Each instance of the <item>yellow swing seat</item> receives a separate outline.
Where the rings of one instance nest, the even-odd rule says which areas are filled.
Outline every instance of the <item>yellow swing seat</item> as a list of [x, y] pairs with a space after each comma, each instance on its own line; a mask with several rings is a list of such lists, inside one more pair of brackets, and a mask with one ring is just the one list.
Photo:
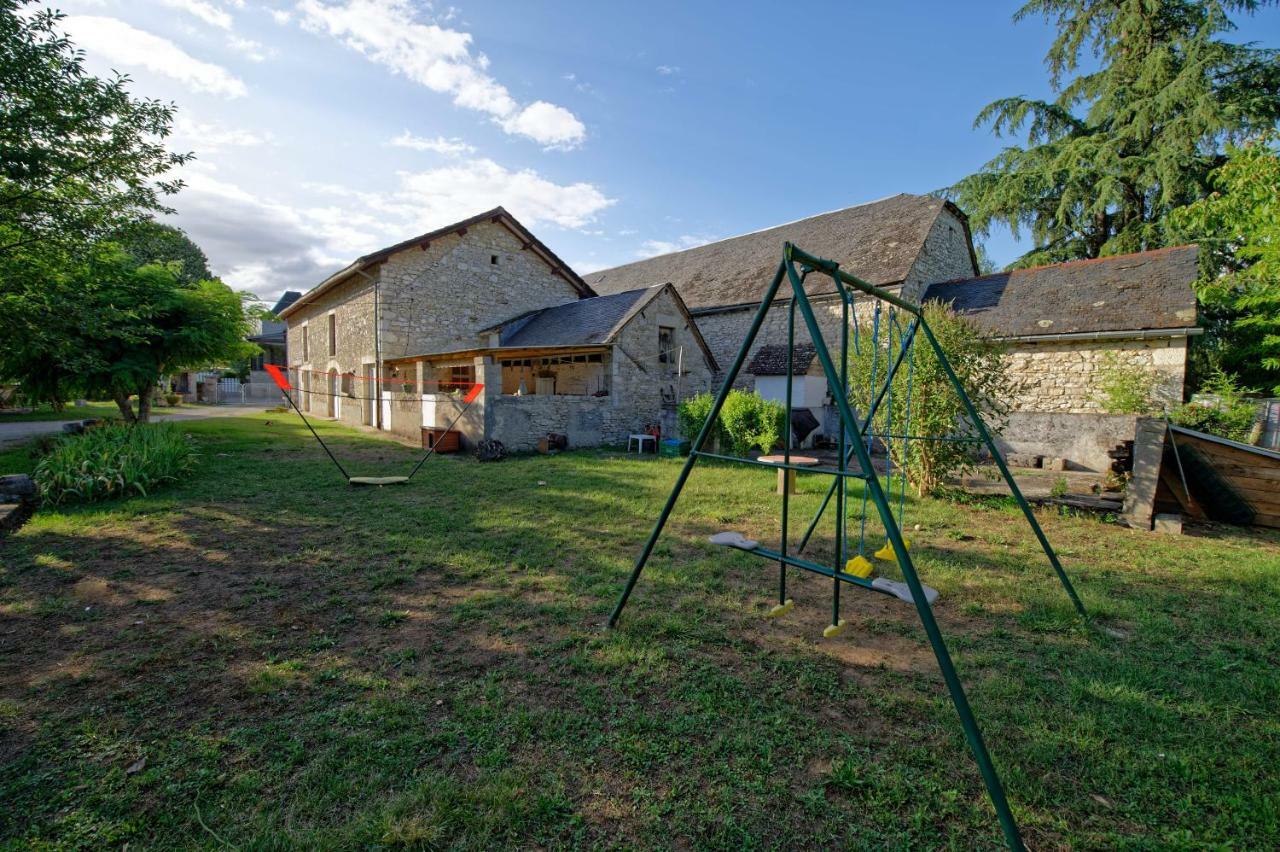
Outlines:
[[[875, 558], [886, 561], [897, 562], [897, 556], [891, 541], [886, 541], [883, 547], [878, 550], [873, 554]], [[907, 538], [903, 537], [903, 543], [906, 550], [910, 549], [911, 543]]]
[[873, 564], [864, 556], [860, 554], [848, 560], [844, 572], [864, 579], [870, 577], [873, 570]]

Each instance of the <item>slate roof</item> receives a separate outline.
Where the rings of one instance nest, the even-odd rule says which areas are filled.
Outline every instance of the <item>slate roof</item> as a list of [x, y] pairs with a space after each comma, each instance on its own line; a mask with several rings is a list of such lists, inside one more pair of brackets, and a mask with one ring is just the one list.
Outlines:
[[1103, 258], [1063, 263], [934, 284], [927, 289], [924, 299], [949, 303], [984, 329], [1001, 337], [1192, 328], [1196, 321], [1196, 300], [1192, 286], [1198, 275], [1197, 246], [1189, 245]]
[[504, 347], [533, 347], [591, 345], [608, 343], [629, 317], [636, 307], [659, 288], [641, 288], [611, 295], [585, 299], [527, 313], [485, 331], [500, 329], [499, 346]]
[[[925, 239], [941, 211], [948, 209], [962, 222], [968, 221], [952, 204], [936, 197], [902, 194], [892, 197], [815, 216], [768, 229], [586, 275], [584, 279], [598, 294], [616, 293], [659, 283], [673, 283], [691, 311], [759, 302], [780, 261], [784, 242], [789, 240], [810, 253], [838, 261], [848, 272], [879, 286], [903, 281], [921, 252]], [[806, 292], [813, 294], [834, 292], [829, 277], [814, 275], [807, 281]]]
[[[785, 344], [769, 344], [760, 347], [747, 368], [747, 372], [756, 376], [786, 376], [787, 348]], [[808, 342], [795, 345], [793, 352], [792, 375], [803, 375], [808, 371], [816, 355], [816, 351], [813, 345]]]
[[289, 290], [284, 292], [271, 310], [271, 313], [278, 315], [284, 310], [290, 306], [299, 299], [302, 295], [301, 291]]

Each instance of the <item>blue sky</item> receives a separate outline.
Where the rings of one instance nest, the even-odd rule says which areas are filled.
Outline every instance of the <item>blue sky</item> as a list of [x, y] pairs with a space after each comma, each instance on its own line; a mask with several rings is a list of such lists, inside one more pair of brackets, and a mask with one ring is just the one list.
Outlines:
[[[60, 0], [49, 4], [69, 14], [64, 26], [98, 73], [114, 68], [132, 76], [135, 94], [175, 101], [181, 109], [173, 146], [199, 157], [182, 172], [189, 186], [173, 202], [178, 223], [205, 249], [217, 274], [267, 300], [287, 288], [305, 289], [356, 256], [502, 203], [582, 273], [901, 192], [932, 192], [977, 169], [1006, 143], [971, 125], [980, 107], [1002, 95], [1048, 95], [1042, 59], [1053, 33], [1042, 21], [1011, 23], [1017, 3], [730, 3], [494, 2], [399, 0]], [[1280, 47], [1280, 11], [1242, 19], [1234, 38]], [[987, 249], [998, 264], [1020, 252], [1009, 234], [993, 234]]]

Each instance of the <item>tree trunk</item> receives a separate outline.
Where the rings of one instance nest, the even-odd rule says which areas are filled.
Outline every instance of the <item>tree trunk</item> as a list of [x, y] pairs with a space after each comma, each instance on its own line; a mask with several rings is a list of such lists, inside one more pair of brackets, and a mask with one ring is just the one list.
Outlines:
[[134, 424], [137, 420], [131, 404], [127, 392], [119, 390], [113, 392], [112, 397], [119, 409], [125, 422], [128, 424]]
[[151, 402], [155, 387], [154, 383], [149, 382], [140, 386], [137, 393], [138, 401], [138, 413], [137, 422], [145, 423], [149, 421], [151, 406]]

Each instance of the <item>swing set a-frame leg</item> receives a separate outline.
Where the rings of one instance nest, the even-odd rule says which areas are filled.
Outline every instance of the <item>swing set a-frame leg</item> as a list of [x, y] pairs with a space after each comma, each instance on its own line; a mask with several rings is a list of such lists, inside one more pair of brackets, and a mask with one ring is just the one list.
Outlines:
[[[1024, 850], [1018, 827], [965, 693], [884, 490], [875, 471], [858, 422], [844, 393], [834, 397], [844, 431], [859, 465], [866, 489], [880, 516], [927, 637], [1009, 847], [1014, 850]], [[904, 308], [916, 316], [945, 366], [947, 361], [920, 314], [920, 308], [838, 271], [833, 263], [806, 254], [786, 243], [783, 260], [764, 295], [744, 341], [730, 369], [677, 480], [609, 618], [608, 625], [614, 628], [698, 459], [720, 411], [785, 277], [792, 286], [794, 304], [802, 315], [829, 386], [841, 387], [841, 374], [836, 369], [794, 264], [797, 260], [810, 269], [824, 271], [841, 286], [841, 280], [856, 281], [857, 288]], [[989, 447], [995, 450], [990, 438], [948, 365], [947, 371]], [[1047, 551], [1051, 549], [1026, 507], [1031, 521]], [[1064, 572], [1058, 576], [1067, 582]], [[1007, 473], [1001, 460], [1002, 472]]]
[[[847, 398], [842, 393], [834, 400], [864, 476], [864, 481], [884, 525], [887, 536], [898, 558], [898, 563], [909, 588], [918, 614], [940, 669], [1008, 845], [1013, 850], [1025, 849], [1004, 791], [931, 608], [926, 599], [922, 585], [870, 458], [867, 448], [860, 440], [860, 431]], [[788, 242], [783, 266], [793, 286], [794, 294], [813, 341], [816, 354], [831, 387], [839, 387], [840, 379], [792, 262], [792, 246]], [[822, 269], [826, 267], [818, 258], [804, 258], [805, 264]]]
[[1032, 529], [1058, 578], [1079, 615], [1087, 621], [1089, 616], [1059, 560], [1056, 553], [1040, 526], [1030, 505], [1026, 500], [1008, 468], [990, 433], [973, 403], [965, 391], [928, 324], [921, 317], [920, 322], [925, 334], [950, 382], [963, 403], [971, 421], [995, 462], [1002, 476]]

